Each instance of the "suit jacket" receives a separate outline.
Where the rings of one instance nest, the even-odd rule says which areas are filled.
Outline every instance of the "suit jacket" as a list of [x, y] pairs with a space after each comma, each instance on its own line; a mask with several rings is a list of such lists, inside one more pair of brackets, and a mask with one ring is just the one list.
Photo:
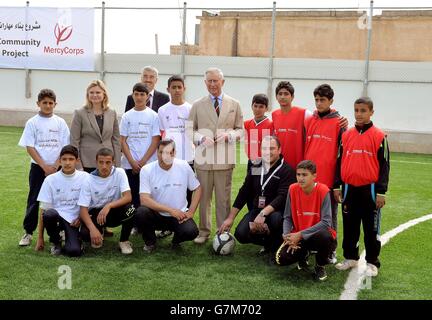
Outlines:
[[[239, 102], [224, 93], [222, 99], [222, 104], [219, 117], [217, 115], [210, 96], [203, 97], [193, 103], [190, 113], [187, 131], [189, 134], [193, 133], [193, 140], [196, 146], [194, 167], [200, 170], [226, 170], [234, 168], [235, 164], [236, 146], [236, 140], [242, 136], [243, 132], [243, 114]], [[216, 137], [218, 132], [228, 132], [230, 138], [228, 142], [219, 142], [210, 147], [206, 147], [200, 143], [204, 135], [212, 138]]]
[[99, 149], [103, 147], [106, 147], [114, 151], [114, 158], [115, 166], [120, 166], [121, 149], [120, 144], [120, 136], [118, 120], [116, 112], [110, 108], [104, 112], [104, 121], [102, 135], [101, 133], [93, 112], [92, 109], [84, 107], [74, 111], [71, 127], [71, 144], [78, 148], [82, 166], [91, 168], [96, 167], [96, 154]]
[[[159, 108], [170, 101], [170, 97], [167, 94], [154, 90], [154, 93], [152, 105], [152, 109], [157, 113]], [[126, 104], [125, 111], [126, 112], [134, 107], [134, 102], [131, 94], [127, 98]]]

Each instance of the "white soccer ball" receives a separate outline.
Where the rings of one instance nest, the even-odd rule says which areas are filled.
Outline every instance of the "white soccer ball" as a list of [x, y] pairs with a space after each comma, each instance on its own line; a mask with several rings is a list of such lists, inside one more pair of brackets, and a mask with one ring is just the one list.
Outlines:
[[235, 244], [236, 243], [234, 238], [233, 235], [227, 232], [224, 232], [220, 234], [216, 234], [216, 235], [213, 241], [213, 248], [216, 254], [223, 255], [227, 255], [231, 254], [234, 250]]

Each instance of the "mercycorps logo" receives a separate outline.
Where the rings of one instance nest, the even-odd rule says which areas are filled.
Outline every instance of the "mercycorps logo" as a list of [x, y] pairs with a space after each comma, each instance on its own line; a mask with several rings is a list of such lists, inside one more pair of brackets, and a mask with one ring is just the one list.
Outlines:
[[65, 26], [60, 26], [58, 22], [55, 26], [54, 31], [54, 35], [56, 39], [56, 45], [59, 45], [60, 42], [68, 40], [72, 34], [73, 29], [72, 26], [73, 25]]

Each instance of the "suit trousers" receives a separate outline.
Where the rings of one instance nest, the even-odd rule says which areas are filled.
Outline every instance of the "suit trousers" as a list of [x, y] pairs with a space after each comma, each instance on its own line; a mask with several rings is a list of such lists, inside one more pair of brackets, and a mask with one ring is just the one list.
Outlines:
[[223, 170], [202, 170], [196, 169], [197, 177], [202, 187], [202, 195], [199, 208], [200, 217], [199, 230], [199, 236], [209, 238], [211, 232], [212, 220], [212, 208], [211, 204], [213, 189], [215, 190], [216, 206], [216, 223], [218, 228], [222, 225], [223, 221], [228, 217], [231, 203], [231, 190], [233, 169]]

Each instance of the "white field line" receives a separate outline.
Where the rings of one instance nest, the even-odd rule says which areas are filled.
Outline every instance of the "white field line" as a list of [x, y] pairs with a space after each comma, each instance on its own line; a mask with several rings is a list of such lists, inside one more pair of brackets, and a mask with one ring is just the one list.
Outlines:
[[432, 165], [432, 162], [419, 162], [413, 161], [397, 160], [390, 160], [390, 162], [402, 163], [411, 164], [415, 164], [428, 165]]
[[[357, 300], [357, 296], [362, 287], [364, 287], [367, 280], [371, 281], [371, 279], [366, 279], [365, 273], [366, 267], [365, 254], [365, 250], [361, 254], [359, 261], [358, 266], [352, 269], [349, 274], [346, 282], [344, 286], [344, 290], [340, 296], [339, 300]], [[415, 225], [422, 222], [432, 219], [432, 214], [428, 214], [419, 218], [414, 219], [402, 224], [395, 228], [387, 232], [381, 236], [381, 245], [384, 246], [392, 238], [398, 234]]]

